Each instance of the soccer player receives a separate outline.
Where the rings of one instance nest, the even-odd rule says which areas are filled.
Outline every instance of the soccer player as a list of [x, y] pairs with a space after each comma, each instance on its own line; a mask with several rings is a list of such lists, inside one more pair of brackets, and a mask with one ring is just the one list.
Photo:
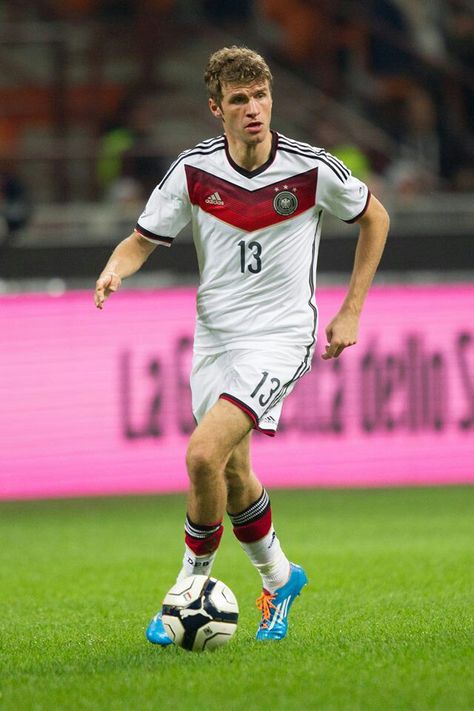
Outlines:
[[[197, 424], [188, 444], [186, 462], [190, 482], [185, 525], [185, 551], [178, 579], [195, 574], [210, 574], [223, 531], [223, 520], [226, 510], [235, 535], [262, 578], [263, 591], [256, 603], [261, 611], [257, 640], [279, 640], [286, 636], [290, 607], [308, 580], [303, 568], [289, 561], [274, 530], [269, 495], [251, 468], [250, 447], [253, 429], [274, 437], [284, 401], [300, 378], [309, 371], [315, 346], [318, 315], [315, 300], [316, 263], [323, 214], [327, 211], [346, 221], [360, 223], [354, 266], [346, 297], [326, 330], [325, 360], [339, 357], [344, 349], [356, 343], [361, 309], [383, 251], [389, 222], [385, 209], [362, 182], [353, 177], [345, 165], [324, 150], [288, 138], [270, 128], [272, 105], [272, 75], [265, 60], [251, 49], [235, 46], [217, 51], [210, 57], [205, 75], [211, 113], [222, 123], [224, 133], [180, 154], [151, 195], [133, 233], [116, 247], [96, 283], [95, 305], [102, 310], [106, 298], [120, 287], [121, 280], [137, 271], [158, 245], [170, 246], [181, 230], [191, 222], [200, 271], [191, 384], [193, 413]], [[171, 643], [158, 612], [147, 629], [148, 640], [164, 646]]]

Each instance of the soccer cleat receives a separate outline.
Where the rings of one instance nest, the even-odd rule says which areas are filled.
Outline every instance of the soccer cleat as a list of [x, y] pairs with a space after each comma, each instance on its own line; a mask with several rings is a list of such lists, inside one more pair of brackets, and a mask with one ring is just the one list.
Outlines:
[[146, 637], [149, 642], [162, 646], [167, 646], [173, 644], [172, 639], [168, 635], [165, 630], [162, 619], [162, 613], [160, 610], [151, 621], [146, 630]]
[[256, 603], [262, 614], [262, 618], [256, 636], [257, 640], [282, 640], [286, 635], [288, 627], [288, 615], [292, 604], [308, 581], [306, 574], [302, 567], [290, 563], [290, 575], [286, 584], [272, 593], [270, 593], [264, 589], [261, 596], [257, 599]]

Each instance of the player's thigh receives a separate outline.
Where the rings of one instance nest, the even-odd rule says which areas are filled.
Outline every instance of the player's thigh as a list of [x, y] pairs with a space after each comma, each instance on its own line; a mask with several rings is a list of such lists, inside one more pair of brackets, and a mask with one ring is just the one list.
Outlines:
[[228, 401], [220, 399], [210, 408], [194, 431], [189, 442], [187, 454], [188, 469], [205, 468], [224, 468], [233, 452], [246, 436], [252, 428], [252, 422], [248, 415]]
[[230, 482], [235, 479], [247, 478], [251, 472], [250, 447], [252, 432], [251, 430], [236, 446], [231, 453], [226, 464], [225, 471], [226, 479]]

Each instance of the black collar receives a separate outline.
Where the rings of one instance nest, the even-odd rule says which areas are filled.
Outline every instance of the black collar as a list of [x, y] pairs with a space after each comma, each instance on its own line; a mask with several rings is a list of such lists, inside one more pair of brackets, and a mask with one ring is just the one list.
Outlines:
[[236, 163], [235, 162], [230, 155], [227, 138], [224, 135], [225, 143], [225, 150], [227, 158], [232, 168], [245, 177], [252, 178], [261, 174], [272, 164], [275, 158], [278, 144], [278, 136], [276, 132], [272, 131], [272, 144], [269, 157], [266, 162], [254, 170], [250, 171], [243, 168]]

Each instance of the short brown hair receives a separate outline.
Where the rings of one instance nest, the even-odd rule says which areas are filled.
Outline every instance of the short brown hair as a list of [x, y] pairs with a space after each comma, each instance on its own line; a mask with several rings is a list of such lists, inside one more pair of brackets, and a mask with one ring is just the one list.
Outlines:
[[244, 46], [234, 46], [225, 47], [215, 52], [210, 56], [204, 76], [204, 80], [210, 97], [220, 105], [223, 95], [222, 84], [244, 84], [268, 80], [271, 89], [273, 77], [265, 60], [256, 52]]

